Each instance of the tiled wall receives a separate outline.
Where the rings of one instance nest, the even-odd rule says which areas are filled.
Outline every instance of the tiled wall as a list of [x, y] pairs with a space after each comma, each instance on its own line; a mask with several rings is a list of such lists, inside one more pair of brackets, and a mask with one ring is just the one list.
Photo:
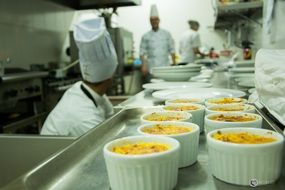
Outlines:
[[0, 60], [6, 59], [8, 56], [11, 60], [11, 63], [5, 67], [14, 67], [29, 68], [31, 64], [46, 64], [49, 62], [59, 62], [64, 58], [63, 53], [64, 49], [63, 45], [68, 35], [68, 31], [74, 14], [74, 10], [43, 0], [26, 0], [22, 1], [18, 0], [0, 0]]

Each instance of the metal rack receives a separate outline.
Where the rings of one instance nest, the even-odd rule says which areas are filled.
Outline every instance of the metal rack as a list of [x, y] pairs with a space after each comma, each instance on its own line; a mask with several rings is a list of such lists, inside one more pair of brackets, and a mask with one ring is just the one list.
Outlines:
[[259, 0], [255, 1], [243, 2], [227, 3], [223, 4], [218, 2], [217, 0], [213, 0], [213, 6], [216, 18], [215, 25], [214, 27], [217, 29], [224, 29], [230, 27], [237, 21], [242, 19], [258, 25], [262, 27], [262, 23], [259, 22], [252, 18], [250, 17], [257, 12], [261, 13], [262, 15], [263, 1]]

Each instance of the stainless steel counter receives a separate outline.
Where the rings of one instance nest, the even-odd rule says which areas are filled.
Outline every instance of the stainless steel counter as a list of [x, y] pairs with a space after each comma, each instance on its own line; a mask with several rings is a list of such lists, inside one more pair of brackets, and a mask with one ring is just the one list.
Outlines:
[[[92, 190], [90, 189], [106, 190], [110, 189], [102, 149], [105, 144], [110, 141], [117, 138], [138, 134], [136, 131], [137, 127], [141, 125], [140, 116], [144, 113], [158, 108], [152, 107], [145, 107], [143, 108], [134, 108], [122, 110], [108, 120], [90, 131], [68, 147], [53, 156], [34, 169], [4, 188], [5, 189], [50, 189], [48, 190], [59, 189], [63, 190], [77, 189]], [[186, 190], [190, 189], [205, 190], [242, 190], [253, 189], [250, 187], [233, 185], [225, 183], [215, 178], [211, 175], [208, 157], [207, 148], [205, 144], [205, 136], [202, 132], [200, 139], [198, 161], [193, 165], [185, 168], [179, 169], [178, 183], [175, 190]], [[284, 171], [282, 177], [274, 184], [257, 187], [257, 189], [264, 190], [272, 189], [277, 190], [285, 189]], [[269, 123], [265, 120], [263, 127], [268, 128], [272, 128]], [[141, 92], [138, 96], [142, 96]]]
[[[143, 91], [118, 105], [118, 108], [125, 106], [133, 108], [125, 109], [119, 111], [111, 118], [107, 120], [95, 128], [91, 129], [88, 133], [82, 136], [69, 146], [52, 156], [32, 170], [2, 189], [21, 189], [25, 190], [32, 189], [47, 189], [51, 190], [56, 189], [67, 190], [74, 189], [82, 189], [87, 190], [91, 189], [106, 190], [110, 190], [102, 149], [105, 144], [110, 141], [117, 138], [138, 134], [136, 131], [137, 127], [141, 125], [140, 116], [145, 113], [158, 108], [152, 106], [164, 103], [152, 97], [150, 91]], [[211, 175], [205, 138], [205, 136], [202, 132], [200, 139], [198, 161], [191, 166], [185, 168], [179, 169], [178, 183], [175, 190], [186, 190], [190, 189], [203, 190], [243, 190], [252, 189], [252, 187], [238, 186], [225, 183], [215, 178]], [[281, 190], [285, 189], [285, 178], [283, 169], [282, 175], [276, 183], [263, 186], [257, 186], [256, 189], [263, 190]], [[263, 128], [268, 128], [280, 132], [276, 127], [271, 124], [267, 117], [263, 123]], [[224, 82], [218, 84], [222, 86], [214, 86], [222, 88], [228, 80], [224, 78]], [[139, 106], [142, 108], [135, 108]]]
[[56, 152], [66, 147], [75, 141], [75, 137], [62, 137], [48, 136], [28, 135], [24, 135], [0, 134], [0, 148], [1, 152], [0, 161], [0, 188], [6, 185], [16, 178], [17, 178], [24, 174], [36, 166], [48, 157], [49, 157]]

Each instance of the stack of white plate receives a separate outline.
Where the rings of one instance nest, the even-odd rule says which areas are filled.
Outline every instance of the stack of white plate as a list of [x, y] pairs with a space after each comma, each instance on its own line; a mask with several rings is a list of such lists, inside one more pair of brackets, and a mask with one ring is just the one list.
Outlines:
[[235, 67], [237, 68], [233, 68], [229, 69], [230, 72], [234, 74], [237, 73], [254, 73], [255, 69], [254, 67]]
[[247, 88], [251, 88], [255, 87], [254, 77], [254, 73], [255, 69], [254, 67], [236, 67], [229, 70], [230, 72], [231, 78], [233, 78], [236, 83], [239, 87]]
[[245, 60], [241, 61], [235, 61], [234, 63], [234, 67], [254, 67], [254, 60]]
[[176, 89], [169, 89], [156, 91], [151, 95], [154, 97], [163, 100], [174, 99], [195, 98], [204, 99], [220, 97], [242, 97], [246, 95], [246, 93], [242, 91], [238, 90], [229, 89], [215, 88], [178, 88]]
[[156, 67], [152, 68], [151, 73], [155, 78], [163, 79], [166, 81], [187, 81], [191, 78], [190, 77], [196, 76], [200, 73], [201, 67], [201, 65], [191, 64], [189, 65], [170, 66], [160, 67]]
[[190, 81], [199, 82], [209, 82], [211, 77], [212, 77], [213, 73], [213, 70], [212, 69], [202, 68], [202, 70], [201, 70], [199, 75], [192, 77], [191, 77]]
[[250, 88], [254, 88], [255, 87], [255, 83], [254, 78], [238, 78], [238, 82], [237, 80], [239, 86]]
[[154, 83], [147, 83], [142, 86], [145, 89], [156, 90], [173, 89], [193, 88], [208, 88], [212, 86], [213, 85], [209, 83], [195, 82], [158, 82]]

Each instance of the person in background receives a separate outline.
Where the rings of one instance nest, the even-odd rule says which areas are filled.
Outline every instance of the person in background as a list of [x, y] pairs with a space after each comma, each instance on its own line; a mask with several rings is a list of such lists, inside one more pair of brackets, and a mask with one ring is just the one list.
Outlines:
[[198, 22], [193, 20], [189, 20], [188, 22], [190, 26], [190, 30], [186, 31], [182, 36], [180, 40], [179, 47], [179, 51], [181, 58], [180, 62], [183, 63], [194, 63], [197, 57], [197, 55], [200, 55], [202, 57], [206, 56], [206, 54], [204, 54], [201, 52], [200, 52], [199, 48], [201, 45], [199, 32], [198, 34], [199, 27], [199, 23]]
[[141, 40], [140, 47], [140, 58], [142, 62], [142, 65], [141, 70], [146, 82], [150, 81], [150, 75], [149, 73], [153, 67], [165, 66], [169, 66], [170, 64], [169, 59], [169, 55], [171, 55], [172, 60], [172, 64], [175, 64], [175, 54], [174, 41], [170, 33], [167, 31], [163, 29], [159, 28], [159, 26], [160, 20], [156, 4], [151, 6], [150, 18], [150, 22], [152, 29], [143, 35]]
[[107, 90], [112, 84], [112, 77], [118, 65], [116, 53], [109, 34], [106, 29], [104, 19], [102, 18], [90, 18], [81, 21], [75, 24], [74, 33], [74, 38], [79, 49], [79, 57], [81, 72], [83, 80], [76, 83], [69, 89], [64, 94], [59, 102], [49, 115], [46, 120], [41, 131], [41, 135], [52, 135], [73, 136], [77, 137], [80, 136], [103, 121], [114, 113], [112, 105], [105, 94]]

